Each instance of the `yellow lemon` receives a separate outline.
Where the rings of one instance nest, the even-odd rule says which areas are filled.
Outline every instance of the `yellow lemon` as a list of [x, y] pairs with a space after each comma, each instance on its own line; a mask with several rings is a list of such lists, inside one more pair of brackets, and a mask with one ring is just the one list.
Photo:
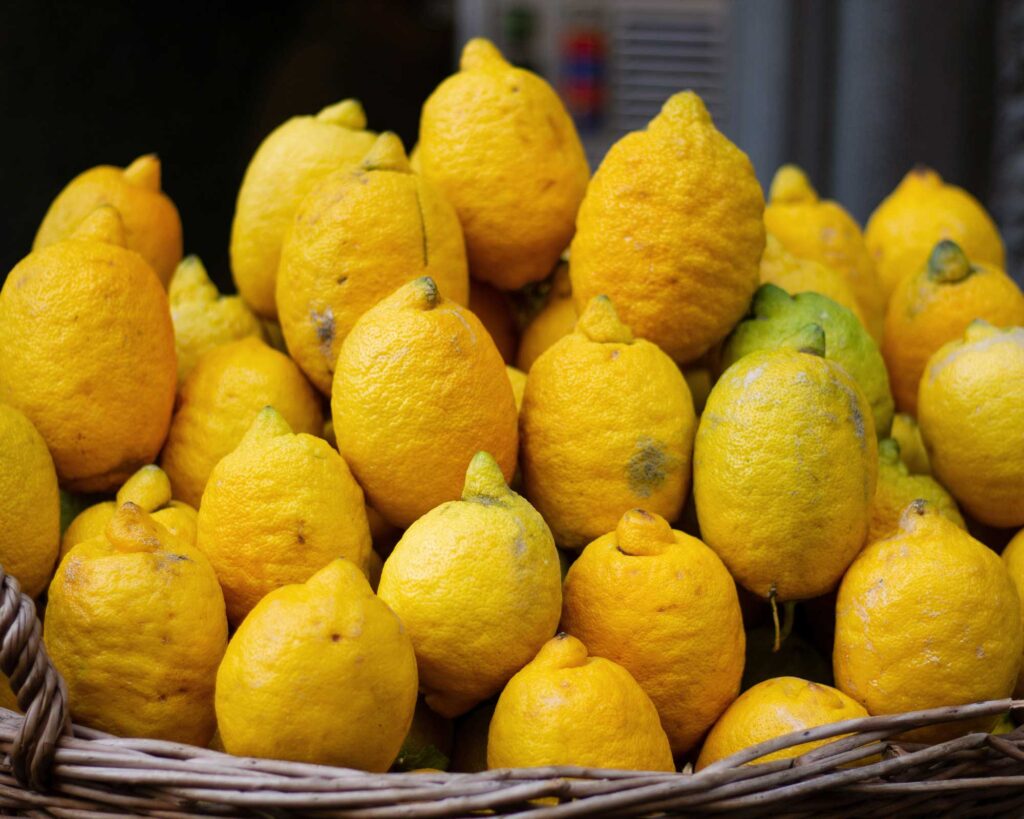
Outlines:
[[222, 296], [211, 281], [203, 264], [197, 256], [189, 256], [178, 265], [170, 281], [169, 296], [178, 366], [179, 387], [203, 354], [220, 345], [249, 336], [263, 336], [261, 323], [239, 296]]
[[886, 361], [897, 406], [900, 410], [913, 414], [917, 412], [918, 388], [928, 360], [943, 345], [960, 337], [974, 319], [983, 319], [998, 326], [1024, 326], [1024, 295], [1014, 281], [1000, 269], [971, 262], [954, 242], [944, 241], [935, 246], [926, 264], [914, 274], [903, 278], [892, 295], [886, 316], [885, 335], [882, 351]]
[[962, 340], [947, 343], [930, 358], [920, 383], [918, 420], [934, 474], [975, 520], [996, 527], [1024, 526], [1024, 326], [1001, 330], [979, 320], [969, 326]]
[[[0, 562], [5, 572], [17, 579], [23, 591], [31, 597], [36, 597], [44, 590], [52, 574], [60, 540], [60, 500], [56, 474], [51, 456], [42, 437], [27, 418], [15, 408], [0, 403], [0, 546]], [[6, 687], [6, 680], [0, 680], [0, 688]]]
[[[1024, 620], [1024, 530], [1016, 534], [1002, 553], [1002, 558], [1021, 600], [1022, 623]], [[1024, 693], [1024, 666], [1022, 666], [1014, 692], [1014, 696], [1020, 698]]]
[[344, 339], [360, 316], [401, 285], [419, 276], [432, 276], [444, 297], [465, 306], [468, 299], [468, 278], [462, 232], [454, 210], [434, 184], [411, 172], [399, 137], [384, 132], [358, 166], [337, 171], [324, 178], [301, 203], [281, 253], [277, 287], [278, 315], [289, 352], [313, 383], [325, 394], [329, 394], [336, 361]]
[[890, 536], [898, 530], [900, 518], [905, 508], [917, 499], [925, 500], [934, 506], [937, 511], [964, 530], [966, 525], [953, 498], [938, 482], [928, 475], [913, 475], [900, 457], [900, 446], [896, 440], [884, 439], [879, 442], [879, 467], [877, 488], [871, 511], [871, 518], [867, 542], [871, 543]]
[[230, 248], [232, 272], [239, 294], [263, 318], [276, 318], [275, 287], [282, 244], [300, 202], [318, 182], [332, 171], [353, 166], [367, 153], [377, 135], [367, 129], [364, 111], [357, 100], [347, 99], [324, 108], [315, 116], [294, 116], [278, 127], [265, 138], [251, 159], [239, 190], [232, 227]]
[[534, 364], [528, 377], [521, 414], [522, 466], [525, 492], [551, 527], [559, 546], [578, 549], [614, 528], [623, 513], [638, 505], [672, 520], [679, 515], [689, 487], [690, 463], [696, 418], [686, 381], [674, 362], [653, 343], [635, 338], [606, 297], [595, 297], [583, 313], [573, 333], [552, 345]]
[[979, 202], [967, 192], [957, 186], [945, 183], [935, 171], [920, 165], [908, 173], [897, 187], [871, 214], [865, 230], [865, 240], [877, 267], [881, 286], [887, 298], [894, 292], [903, 277], [924, 267], [936, 243], [948, 239], [960, 245], [968, 256], [977, 262], [1000, 268], [1005, 264], [1004, 248], [995, 223]]
[[633, 770], [675, 771], [671, 750], [653, 703], [626, 669], [613, 661], [588, 655], [588, 648], [577, 638], [562, 633], [545, 644], [533, 660], [511, 679], [498, 700], [488, 733], [487, 762], [489, 769], [564, 765]]
[[859, 226], [846, 210], [834, 201], [820, 199], [802, 170], [793, 165], [785, 165], [778, 170], [772, 182], [764, 217], [768, 231], [775, 236], [789, 253], [827, 265], [842, 274], [855, 294], [866, 326], [876, 341], [881, 341], [885, 309], [885, 296]]
[[745, 636], [735, 583], [716, 554], [697, 539], [671, 528], [663, 518], [636, 508], [625, 513], [614, 531], [589, 544], [569, 569], [564, 586], [562, 629], [580, 640], [595, 654], [618, 663], [633, 675], [656, 706], [674, 754], [681, 755], [692, 748], [738, 694], [744, 666]]
[[508, 480], [514, 473], [518, 440], [516, 402], [501, 356], [482, 324], [472, 313], [442, 295], [432, 279], [424, 277], [405, 285], [363, 315], [346, 339], [338, 359], [333, 386], [332, 411], [339, 448], [373, 506], [391, 523], [403, 528], [437, 505], [459, 497], [467, 464], [478, 450], [492, 452]]
[[561, 607], [561, 576], [557, 551], [546, 523], [529, 503], [508, 488], [496, 460], [482, 451], [470, 463], [461, 500], [447, 502], [433, 509], [410, 526], [385, 563], [378, 593], [402, 620], [412, 637], [427, 705], [445, 717], [457, 716], [499, 691], [512, 675], [526, 664], [556, 631]]
[[518, 342], [518, 329], [516, 316], [506, 295], [501, 291], [483, 282], [472, 281], [468, 303], [469, 309], [476, 315], [487, 330], [506, 363], [515, 362]]
[[161, 163], [155, 154], [140, 156], [126, 168], [102, 165], [92, 168], [78, 175], [63, 189], [50, 206], [36, 234], [32, 250], [37, 250], [70, 238], [95, 209], [104, 205], [114, 206], [124, 221], [124, 247], [138, 253], [155, 272], [163, 285], [167, 285], [176, 266], [182, 257], [182, 226], [176, 206], [161, 189]]
[[228, 639], [223, 597], [212, 567], [201, 552], [172, 535], [132, 502], [123, 504], [111, 519], [104, 534], [75, 546], [62, 560], [49, 590], [44, 632], [47, 651], [68, 687], [71, 714], [75, 721], [120, 736], [145, 737], [207, 746], [216, 728], [213, 699], [215, 678]]
[[337, 558], [312, 576], [305, 584], [288, 585], [271, 592], [252, 610], [232, 637], [217, 675], [216, 694], [217, 721], [226, 751], [233, 754], [355, 768], [378, 772], [386, 771], [394, 760], [411, 725], [417, 698], [417, 670], [412, 644], [400, 620], [372, 592], [363, 573], [350, 562]]
[[522, 403], [527, 380], [527, 374], [514, 367], [506, 366], [506, 370], [512, 387], [517, 411], [521, 410]]
[[181, 388], [177, 408], [160, 463], [169, 476], [176, 497], [197, 508], [210, 473], [220, 459], [236, 447], [262, 407], [274, 406], [297, 433], [320, 434], [323, 423], [319, 397], [303, 376], [298, 367], [285, 355], [271, 348], [255, 337], [249, 337], [216, 348], [202, 357]]
[[590, 175], [586, 157], [572, 121], [554, 90], [540, 77], [527, 70], [511, 66], [489, 40], [474, 37], [463, 48], [459, 72], [443, 81], [425, 102], [421, 116], [418, 149], [419, 172], [438, 186], [457, 211], [465, 236], [469, 265], [474, 277], [502, 289], [514, 289], [547, 276], [572, 237], [576, 214]]
[[[696, 766], [698, 770], [752, 746], [790, 733], [846, 720], [867, 717], [868, 713], [861, 704], [833, 687], [790, 676], [767, 679], [745, 691], [725, 712], [711, 730], [702, 748]], [[833, 740], [822, 740], [799, 745], [762, 756], [755, 761], [761, 763], [798, 756]]]
[[172, 325], [167, 295], [152, 269], [139, 254], [125, 248], [125, 231], [117, 211], [104, 205], [83, 221], [71, 237], [34, 251], [11, 270], [0, 294], [0, 401], [22, 410], [46, 441], [63, 487], [78, 492], [104, 492], [120, 484], [142, 465], [153, 461], [166, 437], [174, 403], [177, 376]]
[[522, 332], [516, 358], [516, 366], [521, 370], [528, 373], [534, 362], [543, 352], [561, 338], [571, 333], [574, 328], [578, 317], [575, 302], [572, 296], [571, 283], [567, 264], [560, 264], [555, 273], [544, 306], [529, 323]]
[[372, 547], [361, 490], [341, 457], [326, 441], [308, 434], [294, 434], [283, 416], [271, 406], [261, 411], [236, 449], [214, 466], [199, 508], [197, 546], [207, 555], [223, 588], [229, 621], [237, 625], [266, 594], [283, 585], [302, 582], [336, 558], [346, 557], [366, 575]]
[[927, 452], [916, 420], [912, 415], [905, 413], [896, 413], [893, 418], [891, 437], [899, 444], [900, 458], [907, 467], [910, 473], [916, 475], [931, 475], [931, 468]]
[[577, 217], [577, 233], [571, 246], [570, 271], [575, 304], [582, 309], [595, 295], [605, 294], [615, 302], [625, 323], [640, 337], [655, 343], [678, 362], [692, 362], [724, 337], [743, 315], [759, 281], [758, 263], [764, 247], [763, 195], [748, 157], [716, 129], [701, 99], [690, 91], [671, 96], [645, 130], [632, 132], [613, 145], [591, 181]]
[[694, 458], [694, 497], [703, 540], [717, 552], [738, 582], [759, 596], [783, 601], [813, 598], [832, 590], [865, 541], [877, 479], [877, 444], [870, 406], [852, 377], [841, 366], [821, 356], [826, 338], [818, 326], [811, 324], [789, 342], [794, 348], [755, 352], [740, 359], [725, 372], [711, 392], [697, 431]]
[[[904, 511], [897, 534], [868, 546], [848, 569], [838, 593], [833, 661], [837, 686], [876, 715], [963, 704], [1009, 696], [1016, 685], [1023, 647], [1021, 605], [1015, 586], [999, 557], [924, 501], [916, 501]], [[958, 722], [913, 731], [910, 736], [917, 741], [940, 741], [972, 729], [985, 730], [995, 723], [995, 717], [977, 722]]]

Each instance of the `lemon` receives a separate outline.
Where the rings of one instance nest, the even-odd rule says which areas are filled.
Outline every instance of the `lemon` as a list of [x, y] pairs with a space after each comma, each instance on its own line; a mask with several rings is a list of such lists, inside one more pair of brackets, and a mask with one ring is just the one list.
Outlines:
[[357, 100], [347, 99], [326, 107], [314, 116], [296, 116], [283, 123], [265, 138], [251, 159], [239, 190], [232, 227], [230, 248], [232, 272], [240, 294], [256, 313], [265, 318], [276, 318], [275, 286], [282, 244], [299, 204], [316, 183], [332, 171], [353, 166], [366, 155], [377, 135], [367, 130], [365, 113]]
[[577, 232], [571, 247], [570, 270], [574, 299], [581, 310], [595, 295], [607, 294], [621, 312], [623, 321], [640, 337], [655, 343], [679, 363], [692, 362], [724, 337], [743, 315], [759, 281], [758, 263], [764, 246], [763, 195], [748, 157], [716, 129], [701, 99], [691, 91], [673, 95], [645, 130], [629, 133], [612, 146], [591, 181], [577, 217]]
[[282, 251], [277, 284], [277, 310], [289, 353], [321, 392], [329, 395], [336, 361], [343, 342], [360, 316], [400, 286], [420, 276], [432, 276], [444, 297], [465, 306], [468, 300], [468, 277], [462, 232], [456, 213], [435, 185], [411, 172], [399, 137], [384, 132], [357, 166], [330, 173], [301, 201]]
[[968, 327], [962, 340], [947, 343], [930, 358], [920, 383], [918, 420], [934, 474], [973, 518], [995, 527], [1024, 526], [1024, 326], [1001, 330], [979, 320]]
[[170, 533], [133, 503], [121, 504], [102, 535], [78, 544], [63, 558], [49, 590], [44, 630], [47, 652], [67, 684], [71, 714], [76, 722], [120, 736], [151, 738], [207, 746], [216, 728], [213, 702], [215, 677], [228, 639], [223, 597], [213, 570], [203, 554]]
[[635, 338], [606, 297], [595, 297], [587, 307], [572, 334], [553, 344], [534, 364], [528, 376], [521, 415], [523, 489], [551, 527], [557, 543], [564, 548], [581, 548], [592, 540], [614, 529], [623, 513], [638, 505], [672, 520], [678, 517], [688, 490], [693, 437], [696, 421], [691, 398], [684, 376], [670, 358], [651, 342]]
[[[1015, 535], [1002, 553], [1002, 558], [1022, 602], [1022, 622], [1024, 622], [1024, 529]], [[1019, 698], [1024, 692], [1024, 666], [1022, 666], [1014, 692], [1014, 696]]]
[[894, 416], [891, 431], [891, 436], [899, 445], [901, 458], [911, 474], [920, 475], [931, 475], [931, 469], [929, 460], [916, 419], [912, 415], [897, 412]]
[[[924, 501], [915, 501], [903, 514], [897, 534], [868, 546], [850, 567], [841, 584], [837, 600], [834, 663], [836, 685], [876, 715], [948, 706], [1009, 697], [1017, 681], [1022, 649], [1021, 603], [1013, 582], [999, 557]], [[915, 741], [940, 741], [973, 729], [986, 730], [995, 723], [995, 717], [918, 729], [908, 736]]]
[[741, 358], [727, 370], [713, 388], [698, 427], [694, 456], [694, 498], [703, 540], [717, 552], [738, 582], [759, 596], [781, 600], [799, 600], [821, 595], [833, 589], [865, 541], [877, 475], [877, 443], [869, 404], [852, 377], [839, 365], [822, 356], [827, 341], [819, 326], [810, 325], [788, 342], [795, 348], [755, 352]]
[[409, 630], [419, 666], [420, 682], [428, 706], [446, 718], [459, 715], [499, 691], [512, 675], [525, 665], [555, 632], [561, 608], [561, 579], [558, 556], [548, 527], [529, 503], [508, 488], [498, 464], [489, 454], [481, 452], [470, 463], [461, 500], [444, 503], [426, 514], [409, 527], [385, 563], [379, 588], [379, 597], [391, 607]]
[[504, 361], [509, 364], [515, 361], [518, 343], [518, 329], [517, 320], [511, 304], [505, 293], [483, 282], [473, 281], [471, 285], [468, 303], [469, 308], [480, 320], [491, 336]]
[[625, 668], [613, 661], [588, 655], [588, 648], [577, 638], [562, 633], [545, 644], [533, 660], [511, 679], [499, 698], [488, 732], [487, 761], [489, 769], [567, 765], [617, 769], [674, 771], [674, 764], [668, 741], [653, 703]]
[[533, 363], [544, 351], [561, 338], [571, 333], [577, 321], [577, 312], [575, 302], [572, 296], [571, 283], [567, 264], [560, 264], [552, 279], [551, 286], [543, 306], [527, 325], [522, 332], [516, 358], [516, 366], [521, 370], [528, 373]]
[[262, 409], [236, 449], [214, 466], [199, 509], [197, 544], [213, 565], [223, 589], [229, 621], [237, 625], [266, 594], [282, 585], [302, 583], [337, 557], [347, 558], [366, 575], [372, 546], [362, 494], [342, 457], [323, 440], [308, 434], [294, 434], [287, 422], [272, 406]]
[[586, 157], [572, 121], [558, 97], [545, 80], [530, 71], [511, 66], [490, 41], [474, 37], [463, 48], [459, 72], [443, 81], [425, 102], [421, 116], [417, 159], [420, 173], [439, 187], [455, 208], [463, 227], [470, 268], [475, 278], [501, 289], [515, 289], [548, 275], [572, 237], [576, 214], [590, 175]]
[[527, 374], [511, 366], [506, 366], [506, 370], [512, 388], [517, 411], [521, 410], [527, 379]]
[[735, 584], [717, 555], [697, 539], [671, 529], [665, 519], [637, 508], [624, 513], [615, 530], [589, 544], [569, 569], [564, 586], [562, 629], [581, 640], [596, 655], [618, 663], [628, 670], [654, 702], [674, 753], [680, 755], [692, 748], [738, 694], [744, 665], [745, 634]]
[[378, 771], [387, 771], [397, 754], [412, 722], [417, 696], [417, 669], [411, 642], [401, 622], [372, 592], [362, 572], [347, 560], [335, 559], [304, 583], [277, 588], [260, 601], [233, 635], [216, 676], [216, 713], [221, 736], [227, 753]]

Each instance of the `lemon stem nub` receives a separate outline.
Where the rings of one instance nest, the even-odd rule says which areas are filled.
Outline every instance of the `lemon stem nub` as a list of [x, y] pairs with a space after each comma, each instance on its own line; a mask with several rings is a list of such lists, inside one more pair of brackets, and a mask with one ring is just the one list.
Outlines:
[[769, 192], [769, 202], [774, 203], [812, 203], [817, 201], [818, 196], [804, 171], [795, 165], [784, 165], [778, 169], [772, 181]]
[[317, 113], [315, 119], [321, 122], [335, 125], [353, 130], [365, 130], [367, 123], [365, 113], [360, 102], [354, 99], [346, 99], [328, 106]]
[[156, 192], [161, 190], [161, 163], [156, 154], [148, 154], [135, 159], [124, 171], [124, 177], [130, 184]]
[[360, 164], [366, 171], [391, 171], [403, 173], [412, 173], [401, 139], [391, 131], [380, 134]]
[[928, 263], [928, 276], [932, 281], [942, 283], [957, 283], [967, 277], [972, 271], [969, 261], [960, 246], [951, 240], [942, 240], [932, 250]]
[[634, 341], [634, 336], [629, 327], [622, 323], [610, 298], [605, 295], [597, 295], [590, 300], [576, 324], [576, 331], [581, 333], [592, 341], [602, 343], [618, 343], [629, 344]]
[[462, 499], [466, 501], [480, 501], [485, 502], [502, 498], [510, 492], [504, 476], [498, 463], [489, 453], [480, 450], [472, 459], [467, 470]]

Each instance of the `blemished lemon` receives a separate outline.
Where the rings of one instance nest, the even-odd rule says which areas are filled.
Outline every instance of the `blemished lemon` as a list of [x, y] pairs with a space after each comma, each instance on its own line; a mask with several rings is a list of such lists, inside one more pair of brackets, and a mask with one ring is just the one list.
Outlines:
[[455, 208], [464, 231], [470, 270], [474, 277], [501, 289], [516, 289], [548, 275], [572, 237], [576, 215], [589, 179], [589, 166], [573, 122], [554, 90], [538, 74], [510, 65], [490, 41], [474, 37], [463, 48], [459, 71], [440, 84], [423, 105], [417, 150], [418, 172], [438, 186]]
[[[702, 748], [696, 766], [698, 770], [754, 745], [794, 732], [851, 719], [867, 717], [868, 713], [860, 703], [833, 687], [790, 676], [767, 679], [745, 691], [725, 712], [711, 730]], [[765, 755], [755, 760], [755, 764], [795, 757], [833, 740], [821, 740], [795, 746]]]
[[125, 168], [103, 165], [86, 170], [70, 181], [51, 204], [36, 234], [32, 250], [37, 250], [70, 238], [95, 209], [108, 204], [118, 211], [124, 223], [124, 247], [138, 253], [154, 271], [164, 286], [168, 283], [176, 266], [181, 259], [183, 242], [181, 220], [175, 204], [161, 189], [161, 162], [154, 153], [139, 157]]
[[[876, 715], [948, 706], [1009, 697], [1017, 681], [1023, 646], [1020, 600], [1009, 573], [998, 556], [924, 501], [916, 501], [904, 511], [897, 534], [867, 546], [846, 572], [838, 593], [833, 661], [837, 686]], [[917, 729], [907, 736], [914, 741], [937, 742], [974, 729], [987, 731], [996, 721], [996, 717]]]
[[417, 668], [411, 641], [399, 618], [373, 594], [362, 571], [344, 559], [336, 559], [312, 576], [306, 583], [280, 587], [261, 600], [233, 635], [216, 676], [216, 719], [225, 749], [232, 754], [355, 768], [377, 772], [386, 771], [394, 760], [411, 725], [417, 698]]
[[78, 492], [105, 492], [123, 483], [137, 468], [154, 460], [166, 438], [174, 402], [177, 378], [173, 328], [167, 295], [155, 273], [139, 254], [125, 248], [126, 232], [116, 209], [103, 205], [79, 224], [73, 236], [33, 251], [9, 273], [0, 295], [0, 401], [23, 411], [47, 443], [63, 488]]
[[230, 242], [231, 265], [235, 283], [241, 296], [263, 318], [275, 318], [277, 314], [275, 294], [277, 273], [283, 241], [301, 201], [320, 180], [335, 170], [353, 166], [363, 158], [374, 142], [377, 134], [366, 130], [366, 115], [357, 99], [347, 99], [325, 107], [315, 115], [292, 117], [269, 134], [262, 142], [249, 163], [238, 194]]
[[611, 660], [589, 655], [587, 647], [572, 635], [560, 634], [547, 642], [532, 661], [511, 679], [499, 698], [489, 727], [487, 749], [488, 768], [542, 767], [552, 765], [579, 765], [601, 768], [666, 771], [675, 770], [669, 742], [661, 726], [655, 706], [626, 669]]
[[360, 316], [405, 283], [422, 276], [431, 276], [444, 297], [461, 305], [467, 304], [469, 285], [462, 231], [456, 213], [435, 185], [411, 172], [399, 137], [384, 132], [357, 166], [339, 170], [325, 177], [301, 202], [282, 250], [277, 283], [277, 312], [290, 354], [321, 392], [329, 395], [336, 361], [346, 336]]
[[202, 553], [170, 533], [133, 503], [121, 504], [102, 535], [76, 545], [62, 560], [49, 590], [43, 637], [50, 657], [67, 684], [71, 714], [76, 722], [121, 736], [153, 738], [206, 746], [216, 730], [213, 698], [215, 678], [228, 639], [223, 597], [213, 569]]
[[918, 419], [934, 476], [949, 490], [970, 516], [993, 527], [1014, 527], [1024, 525], [1024, 327], [1000, 329], [980, 320], [969, 325], [962, 340], [953, 341], [940, 348], [927, 363], [919, 388]]
[[[60, 539], [60, 502], [57, 478], [52, 459], [43, 439], [25, 415], [13, 407], [0, 403], [0, 524], [0, 563], [6, 573], [16, 578], [24, 592], [33, 598], [45, 589], [53, 571]], [[6, 687], [6, 680], [0, 680], [0, 687]]]
[[808, 325], [783, 348], [747, 354], [730, 367], [712, 389], [698, 427], [694, 456], [694, 495], [702, 539], [717, 552], [738, 582], [759, 596], [784, 601], [816, 597], [833, 589], [865, 541], [877, 479], [877, 442], [869, 404], [854, 380], [841, 366], [823, 357], [826, 336], [817, 325]]
[[442, 294], [432, 279], [424, 277], [405, 284], [362, 316], [347, 336], [339, 356], [333, 384], [332, 415], [339, 448], [371, 503], [389, 522], [404, 528], [437, 505], [460, 496], [468, 462], [480, 449], [494, 454], [507, 480], [514, 474], [518, 442], [516, 401], [500, 353], [476, 316]]
[[470, 463], [461, 500], [447, 502], [433, 509], [410, 526], [385, 563], [378, 592], [409, 630], [419, 666], [420, 684], [429, 706], [443, 716], [455, 717], [499, 691], [512, 676], [529, 661], [556, 630], [561, 608], [561, 576], [557, 551], [546, 523], [528, 502], [508, 488], [496, 460], [481, 451]]
[[362, 493], [341, 456], [326, 441], [308, 434], [295, 434], [277, 409], [263, 408], [237, 447], [213, 468], [199, 507], [197, 545], [209, 558], [223, 588], [229, 621], [236, 626], [268, 592], [287, 584], [302, 583], [337, 557], [346, 558], [367, 575], [372, 547]]
[[744, 666], [745, 634], [735, 583], [716, 554], [696, 538], [671, 529], [665, 519], [637, 508], [625, 513], [614, 530], [589, 544], [570, 568], [565, 580], [561, 629], [581, 640], [595, 655], [617, 662], [630, 672], [654, 703], [675, 755], [689, 752], [737, 695]]
[[574, 332], [554, 344], [537, 359], [528, 375], [521, 414], [521, 463], [525, 492], [549, 524], [560, 547], [578, 549], [614, 528], [623, 513], [639, 505], [672, 521], [679, 515], [689, 487], [691, 454], [696, 418], [686, 380], [674, 362], [653, 343], [635, 338], [607, 297], [595, 297], [581, 316]]
[[577, 218], [577, 232], [571, 246], [570, 271], [574, 297], [580, 310], [596, 295], [608, 295], [635, 334], [654, 343], [681, 364], [695, 360], [726, 335], [744, 313], [759, 281], [758, 265], [765, 241], [763, 194], [748, 157], [716, 129], [701, 99], [691, 91], [672, 95], [646, 129], [628, 134], [611, 147], [588, 187]]

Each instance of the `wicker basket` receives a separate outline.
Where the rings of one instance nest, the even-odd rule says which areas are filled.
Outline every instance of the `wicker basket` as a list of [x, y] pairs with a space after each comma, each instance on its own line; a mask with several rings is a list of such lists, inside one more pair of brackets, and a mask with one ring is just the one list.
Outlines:
[[[25, 717], [0, 708], [0, 741], [5, 755], [0, 766], [0, 811], [16, 815], [97, 818], [128, 815], [165, 817], [234, 816], [339, 816], [367, 819], [398, 817], [459, 817], [482, 813], [527, 814], [537, 817], [681, 815], [778, 816], [908, 816], [928, 814], [967, 816], [1021, 815], [1024, 811], [1024, 728], [1001, 737], [975, 732], [932, 747], [890, 743], [886, 739], [914, 727], [1000, 713], [1024, 703], [1004, 700], [904, 714], [851, 720], [791, 734], [746, 750], [695, 773], [642, 773], [569, 767], [490, 771], [478, 774], [434, 773], [370, 774], [353, 770], [232, 756], [197, 747], [146, 739], [122, 739], [69, 723], [66, 688], [46, 655], [33, 601], [0, 568], [0, 667], [9, 677]], [[793, 759], [743, 766], [762, 755], [812, 740], [849, 735]], [[878, 756], [870, 763], [850, 768], [845, 764]]]

